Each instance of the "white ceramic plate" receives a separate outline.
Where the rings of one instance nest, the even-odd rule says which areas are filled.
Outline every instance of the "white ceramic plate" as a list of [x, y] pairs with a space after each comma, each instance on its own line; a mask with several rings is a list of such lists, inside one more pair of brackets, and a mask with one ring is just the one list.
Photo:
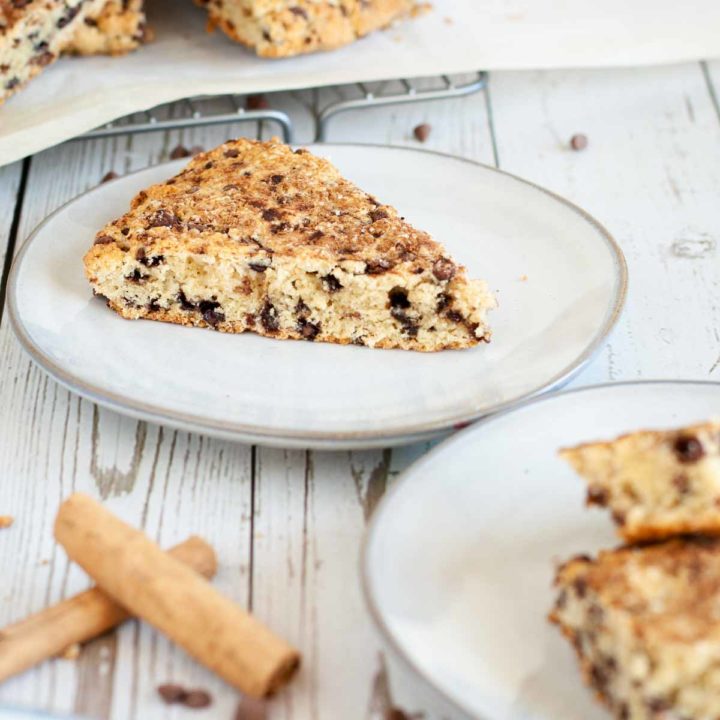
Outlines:
[[485, 278], [498, 293], [501, 308], [492, 314], [494, 341], [471, 350], [426, 354], [272, 340], [248, 334], [236, 336], [148, 321], [127, 322], [92, 297], [80, 261], [99, 227], [125, 212], [132, 197], [145, 186], [165, 179], [182, 168], [182, 161], [148, 169], [100, 186], [62, 207], [35, 231], [16, 260], [9, 285], [9, 309], [16, 333], [33, 358], [58, 381], [91, 400], [139, 418], [231, 438], [268, 444], [323, 447], [388, 445], [424, 438], [562, 383], [587, 361], [616, 321], [625, 295], [626, 269], [622, 253], [602, 227], [575, 206], [531, 184], [479, 164], [433, 153], [377, 146], [326, 145], [311, 149], [330, 158], [345, 175], [398, 209], [412, 222], [434, 234], [474, 276]]
[[[366, 540], [363, 562], [364, 585], [371, 611], [391, 649], [401, 660], [395, 669], [425, 679], [452, 708], [450, 714], [490, 720], [604, 720], [606, 716], [582, 684], [570, 646], [545, 619], [555, 599], [551, 586], [557, 560], [619, 544], [607, 512], [584, 508], [585, 485], [555, 453], [559, 447], [611, 437], [639, 428], [668, 428], [717, 416], [720, 405], [720, 384], [695, 382], [648, 382], [592, 387], [542, 398], [490, 418], [449, 439], [407, 470], [376, 512]], [[413, 705], [415, 693], [405, 709], [427, 710]]]

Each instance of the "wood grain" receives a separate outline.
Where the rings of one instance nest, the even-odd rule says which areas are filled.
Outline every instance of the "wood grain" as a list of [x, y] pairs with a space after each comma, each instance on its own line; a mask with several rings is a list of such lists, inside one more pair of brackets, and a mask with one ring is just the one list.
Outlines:
[[[323, 453], [255, 449], [135, 422], [80, 401], [43, 376], [21, 353], [4, 317], [0, 326], [0, 354], [4, 362], [0, 384], [0, 442], [0, 512], [16, 515], [16, 525], [0, 534], [4, 581], [0, 596], [0, 623], [8, 622], [87, 586], [87, 579], [67, 562], [51, 541], [50, 523], [61, 498], [76, 488], [104, 498], [110, 508], [166, 546], [194, 531], [217, 547], [221, 565], [216, 584], [304, 651], [305, 665], [292, 687], [270, 703], [270, 720], [377, 717], [389, 700], [377, 642], [362, 604], [357, 568], [362, 533], [375, 506], [399, 472], [429, 449], [428, 443], [390, 451]], [[631, 289], [626, 312], [614, 335], [574, 384], [620, 379], [664, 377], [720, 378], [718, 323], [720, 165], [716, 161], [720, 141], [719, 62], [637, 70], [493, 74], [488, 93], [450, 102], [386, 108], [338, 117], [331, 126], [328, 140], [402, 144], [457, 154], [499, 166], [553, 189], [593, 212], [620, 241], [630, 263]], [[51, 662], [0, 687], [0, 701], [121, 720], [176, 717], [155, 698], [154, 686], [170, 680], [210, 689], [215, 698], [213, 717], [231, 719], [238, 696], [148, 627], [134, 623], [85, 650], [79, 660]], [[98, 182], [110, 168], [122, 174], [166, 158], [176, 144], [212, 146], [237, 131], [238, 127], [71, 143], [38, 155], [31, 164], [18, 232], [21, 239], [56, 206]], [[299, 141], [312, 138], [312, 114], [331, 97], [347, 97], [350, 88], [272, 95], [270, 103], [299, 117]], [[0, 249], [5, 244], [22, 170], [17, 164], [0, 172]], [[581, 153], [568, 150], [569, 137], [578, 132], [588, 135], [589, 147]], [[433, 126], [427, 142], [421, 146], [411, 132], [421, 122]], [[273, 127], [242, 127], [245, 133], [269, 136]]]

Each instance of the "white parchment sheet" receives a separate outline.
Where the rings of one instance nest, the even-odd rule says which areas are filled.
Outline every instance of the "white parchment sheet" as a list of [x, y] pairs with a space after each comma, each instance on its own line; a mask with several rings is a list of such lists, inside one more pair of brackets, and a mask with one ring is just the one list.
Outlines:
[[377, 33], [338, 51], [282, 60], [261, 60], [220, 33], [208, 34], [205, 29], [206, 14], [189, 0], [146, 0], [157, 40], [135, 53], [119, 58], [63, 58], [0, 108], [0, 166], [53, 145], [126, 114], [191, 95], [268, 91], [343, 83], [482, 70], [576, 67], [626, 66], [673, 62], [720, 56], [720, 0], [444, 0], [434, 0], [431, 13]]

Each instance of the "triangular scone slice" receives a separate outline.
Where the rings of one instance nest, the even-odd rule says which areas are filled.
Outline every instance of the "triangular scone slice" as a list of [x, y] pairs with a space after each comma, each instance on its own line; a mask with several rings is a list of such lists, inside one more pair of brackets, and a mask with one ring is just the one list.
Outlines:
[[709, 421], [698, 425], [669, 430], [643, 430], [627, 434], [608, 442], [593, 442], [562, 450], [560, 454], [588, 483], [587, 504], [609, 508], [618, 527], [619, 534], [627, 541], [658, 539], [684, 533], [700, 533], [720, 535], [720, 421]]
[[384, 205], [345, 179], [327, 160], [273, 141], [263, 142], [240, 139], [199, 155], [176, 177], [143, 191], [133, 200], [131, 211], [102, 229], [84, 259], [86, 273], [95, 293], [106, 298], [110, 306], [126, 318], [147, 318], [238, 333], [250, 330], [266, 336], [428, 351], [469, 347], [491, 338], [485, 315], [496, 303], [485, 283], [468, 279], [464, 268], [455, 264], [439, 244], [404, 221], [392, 207]]

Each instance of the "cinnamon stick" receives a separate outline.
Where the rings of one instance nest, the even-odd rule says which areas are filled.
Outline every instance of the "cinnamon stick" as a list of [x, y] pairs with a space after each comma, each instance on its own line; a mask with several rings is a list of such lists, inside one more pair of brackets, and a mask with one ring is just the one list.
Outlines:
[[[95, 587], [63, 601], [29, 617], [0, 630], [0, 682], [24, 671], [46, 659], [60, 655], [68, 648], [88, 641], [114, 628], [130, 617], [129, 613], [101, 590]], [[216, 559], [212, 547], [199, 537], [191, 536], [188, 540], [170, 549], [167, 553], [199, 574], [211, 578], [216, 572]]]
[[169, 556], [141, 532], [127, 525], [90, 497], [77, 492], [61, 505], [55, 524], [55, 536], [71, 558], [81, 566], [106, 593], [137, 616], [145, 620], [185, 649], [190, 655], [246, 694], [257, 698], [267, 696], [283, 685], [299, 666], [300, 657], [297, 651], [176, 559]]

